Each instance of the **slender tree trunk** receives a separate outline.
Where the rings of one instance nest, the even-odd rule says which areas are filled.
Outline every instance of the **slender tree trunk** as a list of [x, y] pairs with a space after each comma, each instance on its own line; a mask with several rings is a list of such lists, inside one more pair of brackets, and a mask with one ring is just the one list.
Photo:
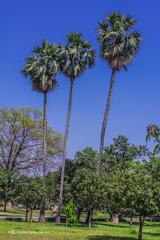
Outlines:
[[144, 217], [140, 215], [139, 218], [139, 229], [138, 240], [142, 240], [142, 233], [144, 221]]
[[7, 200], [5, 200], [4, 203], [4, 212], [6, 212], [7, 204]]
[[25, 220], [26, 223], [28, 220], [28, 214], [29, 210], [27, 205], [26, 207]]
[[29, 221], [32, 222], [33, 210], [32, 208], [30, 211], [30, 217]]
[[130, 216], [129, 223], [129, 227], [131, 227], [133, 223], [133, 218], [134, 217]]
[[107, 123], [108, 121], [108, 119], [110, 107], [113, 91], [115, 79], [115, 70], [112, 70], [111, 80], [110, 84], [109, 93], [107, 99], [106, 107], [105, 108], [105, 112], [102, 125], [101, 132], [100, 146], [99, 151], [99, 160], [97, 165], [97, 169], [96, 170], [97, 174], [99, 174], [100, 166], [100, 164], [103, 158], [104, 142], [105, 135]]
[[80, 221], [80, 218], [82, 209], [80, 208], [78, 208], [76, 213], [78, 222]]
[[86, 219], [86, 225], [87, 227], [91, 227], [92, 225], [93, 212], [93, 208], [91, 207], [89, 207]]
[[[47, 152], [47, 92], [44, 92], [44, 101], [43, 118], [43, 183], [45, 187], [46, 185], [46, 168]], [[41, 206], [39, 218], [39, 222], [43, 222], [47, 221], [45, 219], [45, 214], [46, 200], [46, 196], [44, 193], [44, 197], [43, 195]]]
[[69, 100], [67, 116], [66, 123], [65, 134], [64, 138], [63, 155], [63, 160], [61, 174], [60, 191], [59, 196], [58, 211], [57, 209], [56, 223], [59, 224], [60, 224], [61, 220], [61, 210], [63, 202], [63, 196], [64, 180], [65, 168], [65, 164], [67, 148], [68, 137], [69, 133], [70, 123], [71, 115], [72, 105], [73, 91], [74, 83], [74, 79], [70, 79], [70, 89]]

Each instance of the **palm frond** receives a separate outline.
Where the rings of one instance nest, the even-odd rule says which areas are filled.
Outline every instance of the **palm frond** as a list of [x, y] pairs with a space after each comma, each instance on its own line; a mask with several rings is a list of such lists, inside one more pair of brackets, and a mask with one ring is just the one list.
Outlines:
[[135, 55], [139, 49], [142, 38], [140, 33], [134, 30], [134, 27], [137, 21], [130, 16], [125, 16], [118, 12], [113, 12], [111, 15], [107, 16], [105, 20], [100, 22], [99, 21], [98, 34], [98, 39], [100, 46], [100, 56], [105, 60], [106, 60], [111, 68], [116, 70], [117, 71], [124, 69], [126, 70], [127, 69], [127, 65], [131, 63]]

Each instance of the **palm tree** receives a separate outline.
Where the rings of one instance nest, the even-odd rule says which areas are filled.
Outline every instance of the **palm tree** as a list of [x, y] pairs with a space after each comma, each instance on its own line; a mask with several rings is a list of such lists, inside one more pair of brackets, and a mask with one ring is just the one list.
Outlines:
[[90, 68], [94, 63], [95, 52], [93, 50], [90, 43], [82, 38], [82, 34], [80, 33], [69, 33], [67, 36], [67, 44], [65, 48], [64, 60], [61, 66], [61, 70], [64, 75], [69, 78], [70, 84], [70, 88], [69, 99], [67, 116], [66, 123], [64, 139], [63, 152], [63, 160], [61, 172], [61, 177], [60, 188], [59, 199], [58, 210], [56, 220], [56, 224], [60, 223], [61, 219], [61, 210], [63, 199], [64, 174], [65, 170], [65, 164], [67, 148], [68, 136], [69, 134], [70, 122], [72, 105], [73, 91], [75, 79], [76, 79], [82, 75], [86, 69]]
[[[44, 98], [43, 115], [43, 147], [42, 145], [43, 153], [43, 173], [44, 185], [45, 183], [46, 171], [47, 171], [46, 167], [47, 151], [47, 94], [51, 91], [55, 90], [55, 89], [57, 85], [56, 74], [58, 73], [59, 69], [59, 63], [60, 47], [56, 45], [51, 44], [45, 41], [43, 41], [40, 47], [34, 48], [33, 51], [32, 49], [33, 55], [27, 58], [26, 61], [25, 65], [23, 69], [23, 74], [31, 80], [33, 90], [38, 92], [43, 93]], [[44, 195], [40, 212], [39, 221], [44, 223], [45, 219], [45, 214], [46, 196]]]
[[140, 43], [142, 39], [140, 33], [134, 30], [135, 25], [137, 21], [130, 16], [125, 16], [118, 12], [114, 12], [110, 15], [103, 21], [99, 22], [98, 35], [98, 41], [100, 45], [100, 55], [107, 63], [111, 69], [112, 72], [111, 77], [109, 92], [107, 99], [103, 121], [101, 131], [101, 135], [99, 153], [99, 160], [97, 166], [97, 173], [99, 173], [100, 165], [103, 158], [104, 140], [106, 128], [107, 123], [109, 114], [110, 107], [113, 91], [115, 80], [115, 76], [116, 72], [123, 70], [127, 70], [127, 65], [129, 65], [132, 61], [140, 46]]

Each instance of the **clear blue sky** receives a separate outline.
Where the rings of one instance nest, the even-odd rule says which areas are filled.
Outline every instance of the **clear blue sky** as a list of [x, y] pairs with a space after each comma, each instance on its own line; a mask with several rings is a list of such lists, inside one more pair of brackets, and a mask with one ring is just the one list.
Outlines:
[[[122, 134], [128, 137], [131, 143], [140, 144], [145, 142], [146, 126], [150, 123], [160, 124], [160, 82], [159, 78], [160, 60], [160, 33], [159, 29], [160, 17], [160, 0], [88, 0], [37, 0], [5, 0], [0, 2], [0, 7], [1, 11], [0, 22], [1, 35], [0, 40], [0, 76], [1, 80], [0, 95], [0, 107], [18, 107], [29, 106], [42, 108], [43, 100], [42, 95], [35, 92], [32, 92], [30, 82], [23, 78], [20, 71], [24, 63], [25, 57], [29, 55], [32, 48], [36, 46], [43, 40], [59, 43], [65, 43], [65, 36], [68, 32], [77, 31], [82, 32], [85, 38], [91, 41], [95, 49], [98, 51], [98, 45], [96, 39], [96, 34], [97, 22], [105, 17], [105, 15], [113, 11], [120, 11], [131, 15], [138, 19], [137, 29], [143, 33], [143, 43], [140, 51], [131, 67], [130, 66], [127, 73], [123, 72], [117, 75], [116, 82], [107, 130], [106, 145], [108, 145], [117, 134]], [[107, 92], [109, 84], [110, 72], [105, 63], [97, 57], [97, 61], [96, 65], [92, 70], [88, 70], [84, 75], [76, 81], [75, 86], [74, 99], [68, 150], [68, 156], [72, 157], [76, 151], [88, 146], [98, 149], [99, 147], [100, 129], [103, 116]], [[55, 129], [63, 133], [65, 124], [66, 113], [68, 101], [69, 83], [68, 79], [58, 76], [59, 86], [55, 92], [49, 95], [49, 104], [48, 108], [49, 121], [49, 125]]]

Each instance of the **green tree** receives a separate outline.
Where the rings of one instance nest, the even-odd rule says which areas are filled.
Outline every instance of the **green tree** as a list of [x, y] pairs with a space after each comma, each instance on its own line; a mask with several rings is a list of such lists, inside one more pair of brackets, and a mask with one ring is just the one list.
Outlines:
[[73, 224], [77, 223], [77, 218], [75, 212], [75, 206], [73, 202], [68, 202], [70, 203], [67, 203], [63, 210], [66, 215], [66, 223], [75, 223]]
[[87, 147], [82, 151], [78, 151], [75, 156], [74, 161], [75, 164], [77, 169], [84, 168], [85, 168], [95, 171], [96, 169], [98, 159], [98, 155], [97, 151], [96, 151], [89, 147]]
[[[41, 169], [43, 164], [42, 157], [43, 154], [42, 147], [43, 129], [42, 124], [43, 123], [41, 110], [28, 108], [21, 108], [20, 109], [12, 108], [0, 109], [0, 143], [0, 168], [2, 168], [8, 172], [13, 173], [18, 171], [22, 172], [30, 170]], [[47, 168], [51, 169], [51, 165], [53, 168], [56, 157], [61, 153], [62, 138], [61, 134], [57, 132], [50, 128], [48, 128], [47, 131]]]
[[[27, 58], [26, 61], [25, 65], [23, 69], [23, 72], [25, 76], [30, 78], [32, 85], [33, 90], [38, 92], [43, 93], [44, 98], [43, 117], [43, 173], [44, 179], [46, 176], [46, 166], [47, 144], [47, 94], [51, 91], [55, 90], [57, 83], [56, 76], [59, 71], [59, 65], [61, 48], [59, 46], [51, 44], [45, 41], [43, 42], [42, 42], [41, 46], [33, 49], [32, 52], [33, 52], [33, 56]], [[39, 221], [44, 222], [45, 220], [45, 195], [44, 197], [40, 213]]]
[[99, 160], [97, 166], [97, 173], [99, 173], [100, 164], [103, 158], [104, 142], [105, 135], [108, 118], [113, 91], [115, 80], [115, 76], [116, 72], [123, 70], [127, 70], [127, 65], [129, 65], [132, 61], [139, 48], [141, 40], [141, 34], [133, 29], [136, 23], [136, 20], [129, 16], [125, 16], [118, 12], [114, 12], [110, 15], [103, 21], [99, 22], [98, 35], [98, 41], [100, 45], [100, 55], [107, 63], [111, 69], [112, 72], [111, 77], [109, 92], [107, 99], [104, 116], [101, 131], [100, 146], [99, 151], [100, 155]]
[[73, 201], [75, 204], [77, 208], [88, 209], [88, 214], [86, 220], [86, 225], [89, 227], [91, 227], [93, 214], [93, 210], [96, 205], [97, 207], [99, 197], [99, 193], [98, 189], [99, 187], [98, 178], [97, 174], [93, 171], [86, 169], [80, 169], [79, 171], [78, 169], [73, 179], [71, 184]]
[[11, 201], [12, 203], [15, 195], [15, 183], [17, 175], [16, 173], [10, 172], [5, 169], [1, 168], [0, 171], [0, 201], [3, 201], [4, 203], [4, 212], [6, 212], [7, 202]]
[[152, 175], [146, 164], [142, 162], [132, 162], [125, 168], [121, 165], [109, 174], [101, 174], [101, 179], [99, 188], [101, 192], [99, 192], [101, 200], [100, 200], [103, 207], [108, 209], [108, 211], [112, 213], [116, 221], [115, 217], [119, 216], [120, 214], [124, 214], [132, 218], [134, 215], [139, 216], [139, 229], [138, 240], [142, 240], [142, 232], [145, 218], [148, 216], [151, 216], [155, 214], [158, 214], [159, 210], [159, 206], [158, 205], [160, 197], [159, 190], [160, 185], [157, 181]]
[[102, 164], [103, 168], [106, 172], [110, 172], [114, 171], [117, 166], [118, 168], [120, 164], [125, 168], [128, 163], [138, 160], [138, 159], [146, 157], [148, 153], [148, 150], [145, 145], [142, 145], [136, 146], [132, 144], [130, 144], [126, 136], [120, 135], [119, 136], [113, 139], [113, 143], [109, 145], [110, 146], [104, 148], [104, 154], [103, 156], [104, 160]]
[[71, 115], [72, 106], [73, 92], [74, 84], [75, 80], [83, 74], [85, 70], [86, 70], [91, 67], [94, 63], [94, 59], [95, 53], [92, 48], [90, 43], [82, 38], [82, 34], [80, 33], [69, 33], [67, 36], [67, 44], [65, 48], [65, 52], [63, 61], [61, 65], [61, 70], [64, 75], [69, 78], [70, 84], [70, 88], [69, 99], [65, 131], [64, 138], [63, 155], [63, 159], [61, 175], [60, 190], [59, 197], [58, 210], [56, 219], [56, 223], [60, 223], [61, 219], [61, 211], [63, 200], [64, 177], [65, 165], [66, 156], [67, 152], [67, 145], [69, 132]]
[[[160, 198], [159, 189], [159, 183], [157, 183], [148, 170], [146, 166], [146, 164], [140, 164], [135, 167], [135, 168], [130, 174], [129, 179], [130, 177], [130, 181], [128, 181], [126, 185], [127, 185], [126, 194], [125, 198], [127, 202], [124, 204], [129, 204], [125, 206], [131, 206], [136, 212], [139, 217], [139, 229], [138, 240], [142, 240], [142, 234], [145, 217], [154, 215], [159, 213], [159, 209], [158, 204], [156, 200]], [[129, 187], [130, 191], [127, 191]]]
[[56, 206], [58, 198], [58, 194], [59, 182], [59, 176], [58, 172], [51, 172], [47, 175], [46, 180], [46, 187], [47, 199], [48, 209], [52, 209]]
[[42, 179], [39, 177], [29, 177], [25, 175], [21, 175], [17, 181], [16, 185], [16, 189], [17, 193], [16, 194], [17, 196], [15, 200], [18, 203], [23, 205], [26, 209], [26, 215], [25, 220], [28, 221], [28, 214], [30, 211], [30, 221], [32, 221], [32, 215], [34, 208], [35, 210], [37, 206], [40, 206], [41, 201], [44, 195], [45, 191], [44, 185]]
[[155, 155], [159, 153], [160, 151], [160, 129], [157, 125], [153, 124], [150, 124], [147, 128], [147, 132], [146, 141], [150, 141], [152, 137], [154, 139], [154, 143], [155, 143], [154, 149], [152, 155]]

